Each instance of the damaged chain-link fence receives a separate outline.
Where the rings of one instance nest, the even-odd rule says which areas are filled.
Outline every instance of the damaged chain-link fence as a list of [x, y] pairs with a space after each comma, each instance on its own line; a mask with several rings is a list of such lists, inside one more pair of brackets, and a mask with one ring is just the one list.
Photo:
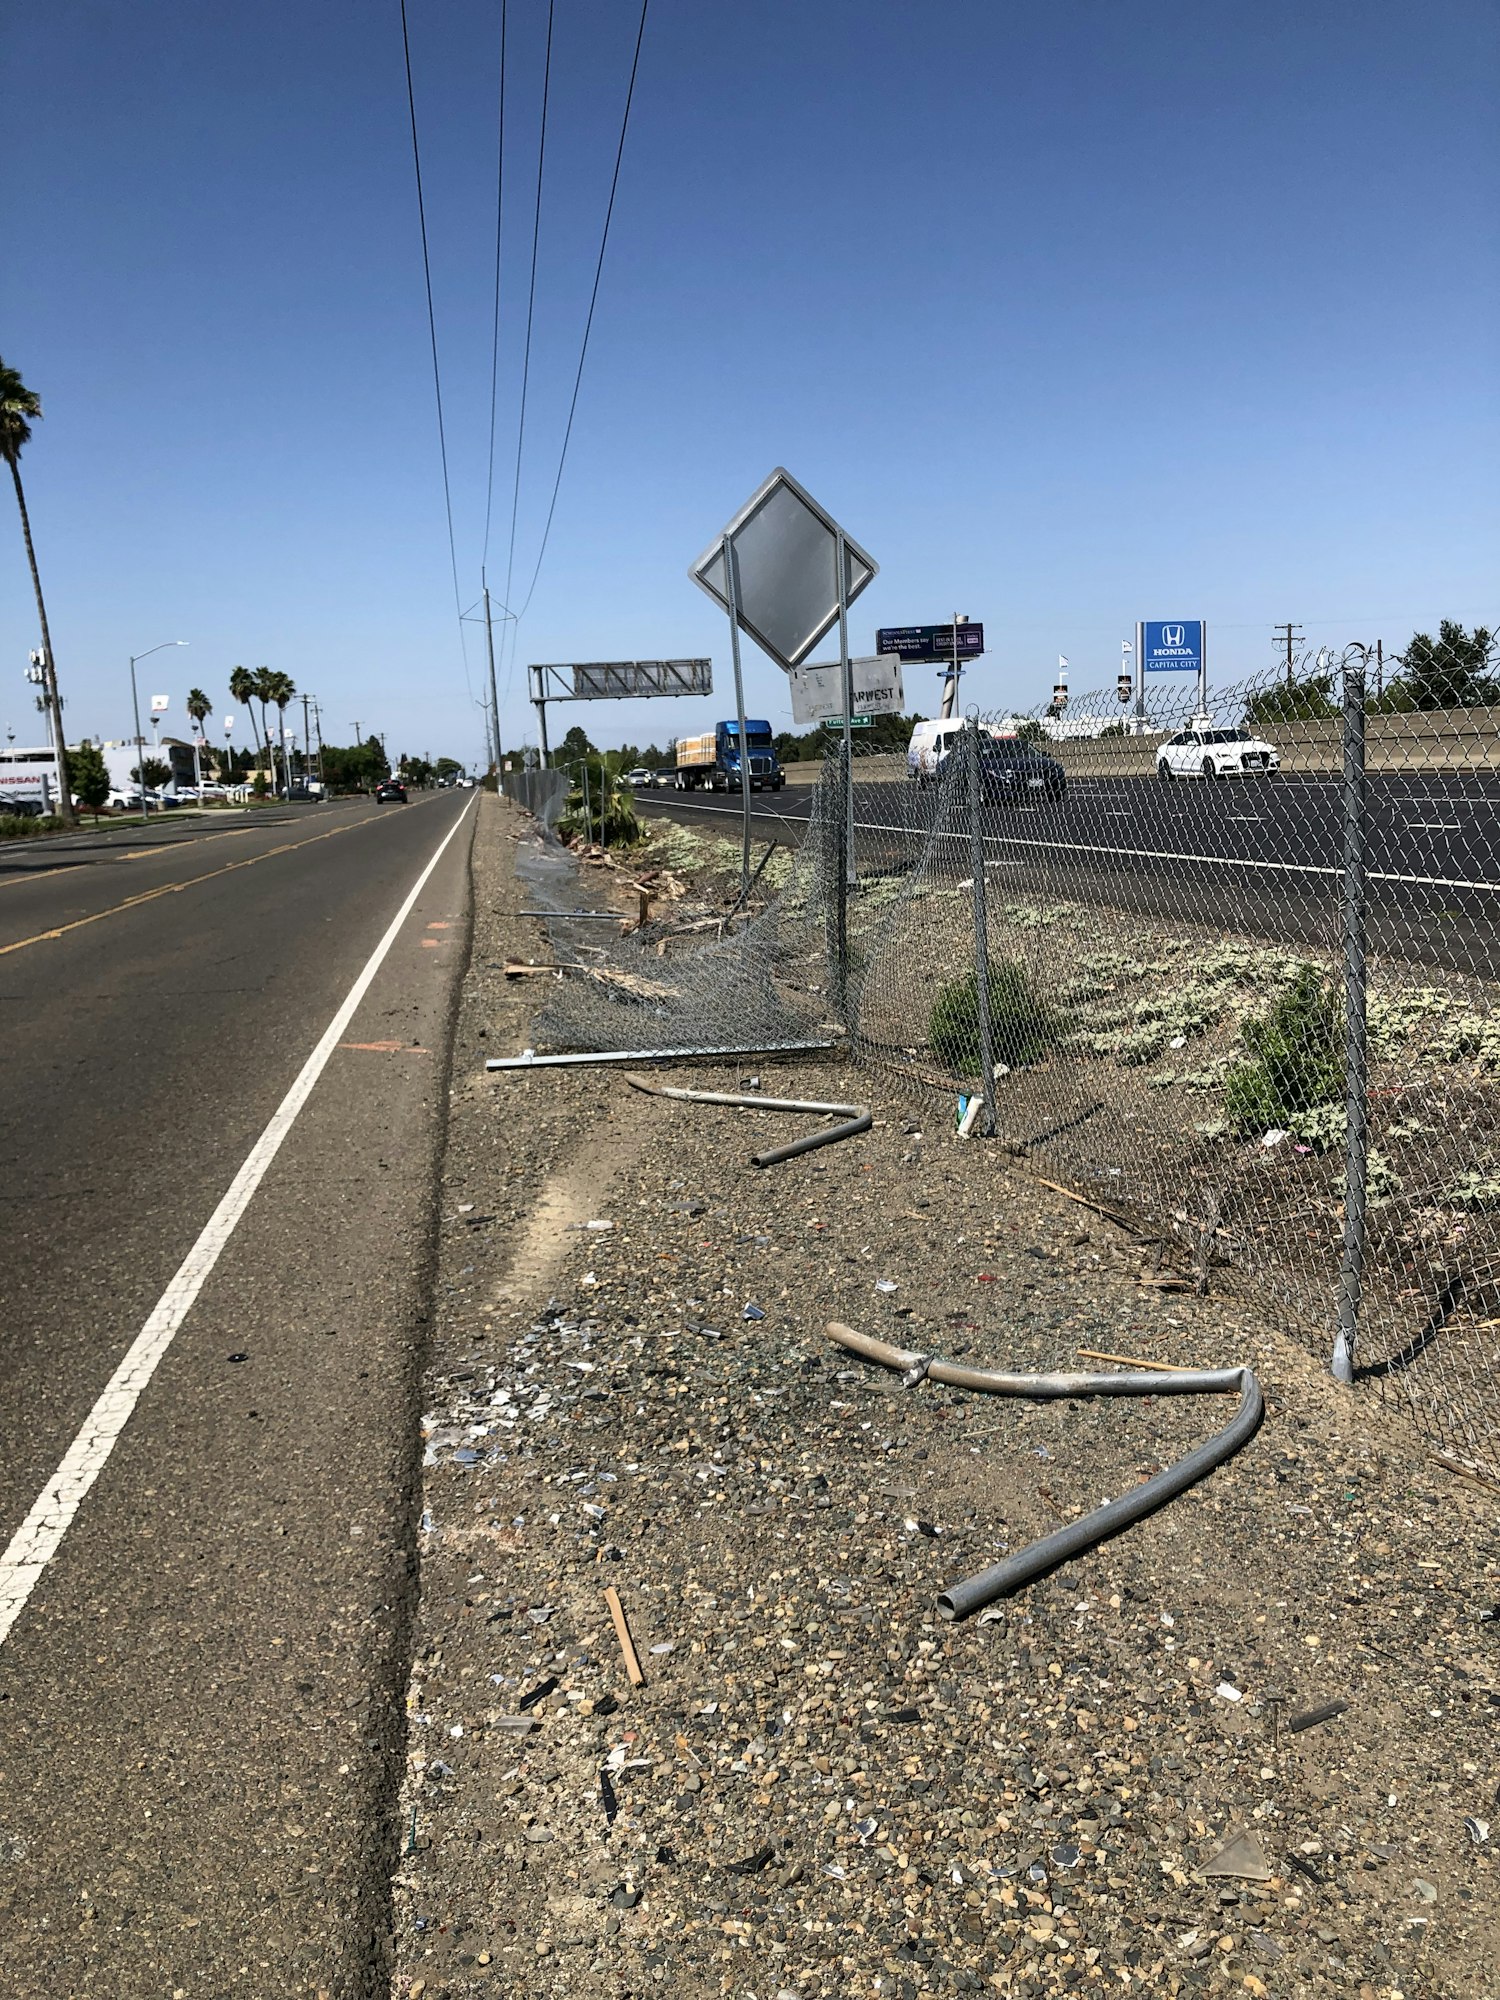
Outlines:
[[1379, 709], [1367, 688], [1361, 648], [1294, 682], [1308, 715], [1294, 716], [1282, 682], [1261, 680], [1219, 694], [1205, 716], [1194, 692], [1153, 696], [1149, 717], [1120, 722], [1113, 698], [1070, 702], [1065, 717], [975, 717], [946, 731], [931, 770], [884, 758], [857, 775], [855, 908], [887, 884], [900, 885], [880, 916], [851, 915], [849, 1031], [860, 1057], [921, 1086], [979, 1098], [977, 1122], [1035, 1169], [1158, 1239], [1158, 1258], [1203, 1290], [1225, 1278], [1274, 1294], [1326, 1353], [1341, 1329], [1336, 1361], [1398, 1393], [1451, 1452], [1495, 1478], [1500, 1397], [1500, 861], [1500, 707], [1404, 713]]
[[[1073, 697], [1062, 712], [959, 718], [927, 728], [923, 755], [854, 757], [836, 740], [816, 784], [753, 800], [761, 874], [742, 898], [728, 804], [718, 889], [672, 894], [672, 830], [659, 819], [643, 860], [650, 902], [628, 929], [558, 914], [548, 925], [558, 978], [536, 1027], [539, 1051], [744, 1053], [847, 1045], [857, 1060], [952, 1108], [1033, 1171], [1086, 1198], [1153, 1243], [1160, 1276], [1266, 1294], [1341, 1371], [1380, 1381], [1462, 1462], [1500, 1479], [1500, 691], [1469, 662], [1437, 657], [1371, 685], [1363, 649], [1349, 647], [1212, 694], [1166, 686], [1124, 714], [1115, 695]], [[578, 897], [572, 865], [547, 891], [560, 912]]]

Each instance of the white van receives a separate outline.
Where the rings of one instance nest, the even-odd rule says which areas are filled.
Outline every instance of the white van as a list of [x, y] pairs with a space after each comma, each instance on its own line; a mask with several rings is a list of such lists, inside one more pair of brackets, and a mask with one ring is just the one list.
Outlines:
[[[914, 784], [923, 785], [941, 777], [946, 760], [967, 725], [964, 718], [956, 718], [919, 721], [914, 727], [908, 749], [908, 773]], [[1003, 740], [1016, 734], [1015, 726], [981, 722], [979, 726], [983, 733], [997, 740]]]
[[909, 777], [918, 785], [930, 783], [940, 776], [945, 761], [967, 725], [962, 718], [922, 720], [914, 726], [907, 753]]

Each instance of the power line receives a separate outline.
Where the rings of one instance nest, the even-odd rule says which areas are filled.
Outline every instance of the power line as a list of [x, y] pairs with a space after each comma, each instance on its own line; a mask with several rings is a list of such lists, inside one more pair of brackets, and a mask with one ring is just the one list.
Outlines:
[[512, 581], [529, 377], [529, 366], [533, 331], [538, 245], [545, 159], [551, 52], [555, 0], [548, 0], [547, 32], [542, 93], [537, 175], [531, 252], [528, 303], [508, 556], [505, 607], [508, 612]]
[[538, 556], [526, 597], [516, 618], [524, 617], [535, 589], [549, 539], [574, 422], [598, 296], [620, 176], [649, 5], [649, 0], [643, 0], [600, 245], [563, 442]]
[[487, 557], [491, 530], [497, 402], [501, 277], [501, 246], [503, 211], [503, 175], [505, 144], [505, 75], [507, 20], [507, 0], [501, 0], [496, 202], [495, 265], [489, 439], [486, 508], [482, 568]]
[[413, 159], [431, 350], [440, 456], [455, 608], [459, 618], [459, 634], [466, 685], [472, 695], [459, 591], [450, 478], [446, 442], [424, 194], [422, 180], [406, 0], [401, 0], [400, 8]]

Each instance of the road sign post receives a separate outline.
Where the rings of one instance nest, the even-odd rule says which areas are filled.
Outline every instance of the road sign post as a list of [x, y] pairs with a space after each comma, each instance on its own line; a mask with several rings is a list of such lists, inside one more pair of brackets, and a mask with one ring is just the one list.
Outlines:
[[[809, 493], [778, 466], [692, 566], [689, 575], [729, 615], [732, 631], [742, 627], [788, 674], [803, 663], [819, 641], [838, 624], [844, 716], [852, 712], [847, 624], [848, 607], [876, 574], [876, 564]], [[853, 874], [851, 742], [844, 731], [846, 864], [841, 879]], [[742, 718], [740, 756], [746, 826], [741, 889], [748, 883], [749, 794]]]

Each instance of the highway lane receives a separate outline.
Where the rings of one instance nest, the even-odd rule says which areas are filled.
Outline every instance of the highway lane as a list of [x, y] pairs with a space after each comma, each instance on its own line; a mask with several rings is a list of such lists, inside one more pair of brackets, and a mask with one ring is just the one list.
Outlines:
[[[468, 936], [467, 831], [451, 842], [0, 1652], [0, 1983], [15, 1993], [381, 1992], [382, 1926], [412, 1558], [414, 1404], [453, 1004]], [[138, 863], [97, 857], [0, 892], [0, 1007], [7, 1059], [1, 1105], [0, 1546], [14, 1536], [438, 844], [475, 795], [443, 795], [400, 808], [312, 808], [232, 840], [182, 840]]]
[[[1066, 800], [985, 808], [986, 851], [1017, 893], [1094, 900], [1156, 917], [1197, 922], [1286, 942], [1327, 943], [1335, 936], [1343, 833], [1338, 782], [1293, 776], [1212, 784], [1136, 778], [1072, 780]], [[1370, 775], [1367, 865], [1372, 948], [1417, 962], [1492, 977], [1500, 974], [1500, 785], [1493, 773]], [[943, 787], [857, 780], [856, 815], [861, 856], [870, 868], [905, 868], [934, 829], [959, 866], [969, 836], [959, 820], [944, 820]], [[760, 837], [801, 841], [814, 791], [797, 785], [777, 794], [752, 794], [752, 812]], [[741, 807], [733, 797], [653, 793], [641, 795], [646, 809], [732, 831]]]
[[96, 830], [0, 845], [0, 948], [39, 929], [67, 924], [168, 883], [179, 884], [229, 869], [233, 864], [362, 823], [366, 819], [400, 808], [375, 807], [369, 799], [356, 799], [329, 804], [271, 808], [243, 819], [204, 818], [156, 822], [145, 830], [137, 823], [105, 822]]

